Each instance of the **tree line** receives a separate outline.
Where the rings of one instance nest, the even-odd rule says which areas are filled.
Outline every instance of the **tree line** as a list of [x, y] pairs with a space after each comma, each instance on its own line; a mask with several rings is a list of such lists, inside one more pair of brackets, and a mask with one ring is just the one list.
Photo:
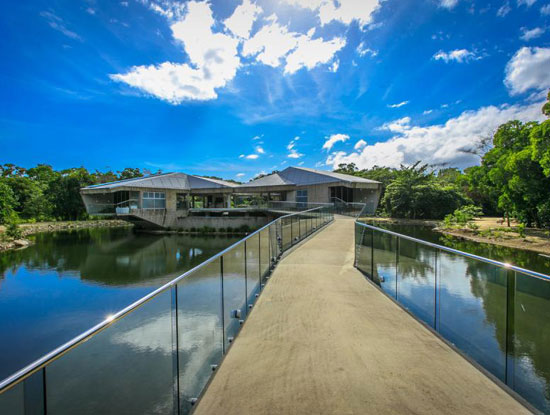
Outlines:
[[[437, 168], [418, 162], [411, 166], [402, 166], [398, 169], [378, 166], [368, 169], [359, 170], [355, 164], [341, 164], [336, 171], [382, 182], [383, 192], [379, 207], [380, 213], [391, 217], [419, 219], [440, 219], [460, 208], [467, 206], [479, 207], [485, 215], [514, 218], [528, 227], [550, 227], [550, 119], [543, 122], [523, 122], [512, 120], [500, 126], [491, 137], [482, 137], [473, 148], [463, 150], [480, 156], [480, 165], [469, 167], [462, 171], [456, 168]], [[547, 101], [542, 110], [543, 114], [550, 118], [550, 92]]]

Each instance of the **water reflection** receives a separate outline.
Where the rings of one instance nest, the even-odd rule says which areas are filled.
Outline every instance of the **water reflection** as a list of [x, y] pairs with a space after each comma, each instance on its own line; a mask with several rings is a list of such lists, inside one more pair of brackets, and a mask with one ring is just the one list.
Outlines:
[[[179, 235], [134, 234], [130, 229], [91, 229], [35, 235], [35, 245], [23, 250], [0, 253], [0, 337], [7, 340], [0, 343], [0, 378], [4, 378], [49, 351], [145, 295], [157, 287], [199, 264], [241, 238], [237, 237], [206, 237]], [[205, 280], [201, 291], [212, 289], [212, 284], [220, 284]], [[193, 303], [193, 298], [188, 297], [184, 300]]]
[[[363, 246], [360, 251], [375, 259], [362, 260], [368, 265], [363, 270], [372, 275], [382, 288], [415, 314], [500, 379], [504, 381], [544, 413], [550, 413], [550, 328], [550, 282], [519, 274], [515, 275], [515, 288], [509, 297], [508, 284], [508, 270], [463, 256], [441, 251], [410, 241], [374, 232], [372, 239], [368, 234], [363, 239]], [[549, 274], [548, 260], [532, 252], [515, 250], [504, 247], [489, 246], [442, 236], [425, 227], [398, 226], [384, 225], [392, 230], [468, 252]], [[507, 309], [513, 316], [507, 322]], [[511, 297], [513, 305], [506, 303]]]

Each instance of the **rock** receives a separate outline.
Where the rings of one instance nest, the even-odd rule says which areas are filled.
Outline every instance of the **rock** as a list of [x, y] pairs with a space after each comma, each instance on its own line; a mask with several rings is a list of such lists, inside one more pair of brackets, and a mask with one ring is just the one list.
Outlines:
[[28, 247], [30, 245], [30, 241], [29, 241], [25, 239], [19, 239], [13, 241], [13, 245], [18, 248]]

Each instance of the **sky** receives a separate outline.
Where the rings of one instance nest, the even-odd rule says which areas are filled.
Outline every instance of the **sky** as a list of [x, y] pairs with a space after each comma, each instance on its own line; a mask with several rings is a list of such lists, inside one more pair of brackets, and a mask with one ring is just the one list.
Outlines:
[[420, 161], [434, 165], [463, 168], [479, 163], [479, 159], [460, 150], [471, 147], [509, 119], [542, 120], [541, 107], [550, 85], [550, 0], [225, 0], [197, 1], [153, 0], [32, 0], [14, 2], [6, 1], [0, 19], [0, 163], [13, 163], [27, 168], [42, 162], [59, 169], [82, 166], [101, 170], [137, 167], [153, 171], [179, 171], [246, 181], [256, 175], [295, 166], [332, 170], [342, 163], [354, 163], [360, 168], [408, 165]]

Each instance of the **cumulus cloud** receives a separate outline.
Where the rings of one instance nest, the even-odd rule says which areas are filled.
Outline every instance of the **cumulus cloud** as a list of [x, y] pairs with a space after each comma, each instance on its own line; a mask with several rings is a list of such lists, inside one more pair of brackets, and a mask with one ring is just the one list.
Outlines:
[[297, 46], [295, 50], [288, 55], [286, 59], [285, 72], [291, 74], [296, 72], [302, 68], [312, 69], [318, 65], [330, 62], [334, 55], [345, 46], [346, 40], [342, 38], [335, 38], [326, 42], [321, 38], [312, 39], [309, 33], [307, 35], [299, 36], [297, 40]]
[[257, 154], [250, 154], [246, 156], [243, 158], [250, 160], [255, 160], [259, 158], [259, 155]]
[[360, 150], [367, 146], [367, 142], [365, 140], [361, 139], [359, 141], [358, 140], [354, 146], [355, 151], [356, 150]]
[[[295, 147], [297, 142], [300, 138], [301, 137], [297, 136], [295, 138], [291, 140], [287, 146], [287, 151], [288, 149], [289, 153], [287, 156], [288, 158], [295, 159], [301, 158], [304, 154], [299, 153]], [[283, 163], [280, 164], [284, 164], [284, 161]]]
[[475, 60], [479, 59], [476, 54], [466, 49], [459, 49], [453, 50], [448, 52], [440, 51], [433, 55], [434, 60], [442, 60], [447, 63], [454, 61], [460, 63], [469, 62], [467, 61]]
[[209, 3], [192, 1], [187, 4], [187, 13], [183, 19], [171, 25], [172, 36], [181, 43], [188, 55], [192, 65], [167, 62], [158, 65], [140, 66], [133, 67], [127, 74], [117, 74], [111, 75], [112, 80], [121, 81], [171, 103], [178, 104], [185, 100], [209, 100], [217, 98], [216, 89], [224, 86], [233, 79], [240, 64], [240, 59], [237, 53], [238, 41], [233, 37], [220, 33], [213, 33], [212, 28], [215, 23]]
[[231, 17], [224, 21], [224, 25], [235, 35], [241, 38], [248, 39], [254, 22], [258, 15], [262, 13], [262, 8], [248, 0], [243, 0], [243, 3], [236, 8]]
[[410, 117], [403, 117], [403, 118], [383, 124], [379, 129], [382, 130], [387, 130], [393, 132], [398, 132], [400, 133], [410, 129], [410, 125], [411, 119]]
[[336, 2], [332, 0], [283, 0], [287, 3], [299, 7], [308, 9], [316, 12], [321, 24], [325, 25], [334, 21], [348, 25], [355, 20], [361, 28], [373, 22], [373, 15], [378, 9], [382, 0], [340, 0]]
[[532, 89], [539, 90], [550, 88], [550, 48], [526, 47], [519, 49], [506, 66], [505, 84], [512, 95], [520, 94]]
[[255, 151], [259, 154], [265, 154], [265, 150], [260, 146], [256, 146], [255, 149]]
[[521, 27], [522, 34], [520, 37], [522, 40], [527, 41], [540, 37], [541, 35], [545, 33], [546, 29], [544, 28], [536, 27], [532, 29], [522, 28]]
[[399, 108], [404, 106], [408, 104], [410, 102], [408, 101], [402, 101], [402, 102], [394, 104], [391, 104], [387, 106], [390, 108]]
[[[381, 166], [398, 167], [402, 164], [410, 165], [420, 160], [435, 165], [449, 165], [459, 167], [465, 167], [479, 162], [475, 156], [463, 153], [461, 149], [470, 147], [476, 143], [479, 138], [491, 133], [501, 124], [513, 119], [525, 121], [536, 120], [542, 120], [543, 116], [540, 110], [542, 102], [527, 105], [508, 105], [483, 107], [475, 111], [467, 111], [443, 124], [424, 126], [412, 126], [410, 118], [403, 119], [387, 125], [383, 128], [398, 133], [386, 142], [378, 142], [351, 153], [337, 152], [330, 154], [325, 163], [335, 168], [341, 163], [354, 163], [360, 168], [370, 168], [376, 165]], [[398, 125], [397, 129], [389, 126]]]
[[550, 4], [548, 4], [541, 7], [540, 12], [542, 15], [549, 16], [550, 14]]
[[247, 175], [244, 173], [237, 173], [236, 176], [237, 178], [241, 178]]
[[322, 147], [322, 149], [326, 149], [324, 150], [330, 151], [335, 144], [339, 142], [344, 142], [348, 140], [349, 140], [350, 136], [345, 134], [333, 134], [326, 140]]
[[361, 42], [356, 49], [357, 54], [361, 57], [368, 55], [375, 57], [378, 55], [378, 51], [368, 48], [364, 42]]

